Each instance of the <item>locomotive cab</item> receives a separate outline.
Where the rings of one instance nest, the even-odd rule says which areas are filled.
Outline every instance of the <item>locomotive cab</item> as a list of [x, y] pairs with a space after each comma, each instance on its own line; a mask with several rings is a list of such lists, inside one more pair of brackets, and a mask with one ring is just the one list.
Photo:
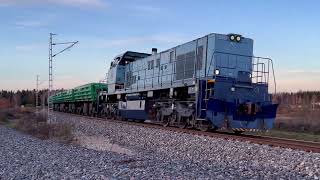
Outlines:
[[125, 68], [126, 64], [145, 57], [146, 57], [151, 55], [146, 53], [142, 53], [136, 52], [128, 51], [115, 57], [113, 61], [111, 62], [110, 67], [107, 78], [107, 82], [109, 89], [108, 88], [108, 93], [113, 93], [117, 91], [118, 90], [124, 89], [125, 79]]

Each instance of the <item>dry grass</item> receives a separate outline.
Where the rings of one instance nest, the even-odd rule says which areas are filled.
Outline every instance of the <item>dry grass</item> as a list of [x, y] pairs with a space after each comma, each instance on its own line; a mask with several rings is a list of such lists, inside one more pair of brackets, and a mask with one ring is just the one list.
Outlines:
[[269, 132], [265, 133], [262, 133], [262, 135], [276, 137], [291, 139], [301, 140], [306, 141], [320, 142], [320, 135], [318, 134], [309, 133], [299, 132], [286, 131], [282, 130], [281, 131], [277, 130], [274, 129]]
[[24, 108], [19, 109], [2, 109], [0, 112], [0, 123], [1, 123], [18, 130], [42, 139], [53, 139], [63, 143], [68, 143], [72, 142], [73, 138], [72, 131], [72, 126], [69, 124], [62, 124], [58, 123], [54, 124], [53, 123], [49, 124], [47, 122], [47, 118], [46, 114], [35, 114], [32, 110]]
[[299, 110], [295, 110], [288, 112], [283, 113], [285, 112], [280, 113], [277, 115], [277, 119], [275, 125], [276, 128], [280, 130], [283, 129], [288, 131], [305, 132], [311, 133], [320, 134], [320, 112], [319, 110], [313, 111], [309, 109], [301, 109]]
[[8, 121], [5, 114], [0, 112], [0, 123], [7, 123]]
[[26, 116], [23, 118], [19, 119], [16, 123], [15, 128], [22, 131], [42, 139], [53, 139], [63, 143], [68, 143], [72, 142], [73, 138], [72, 131], [72, 126], [69, 124], [63, 124], [59, 123], [53, 124], [55, 123], [49, 124], [47, 122], [47, 117], [44, 115], [39, 115], [41, 114], [34, 116], [34, 113], [33, 116]]
[[14, 119], [15, 118], [14, 113], [14, 109], [0, 109], [0, 123], [4, 124], [9, 122], [10, 119]]

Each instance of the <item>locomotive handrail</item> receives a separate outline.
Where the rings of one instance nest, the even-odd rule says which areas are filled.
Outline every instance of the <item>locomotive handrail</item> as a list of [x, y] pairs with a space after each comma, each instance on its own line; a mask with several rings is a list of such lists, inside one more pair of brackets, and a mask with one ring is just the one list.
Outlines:
[[273, 60], [269, 58], [269, 59], [271, 63], [273, 76], [274, 84], [275, 88], [274, 86], [275, 90], [275, 95], [276, 93], [276, 89], [277, 91], [276, 86], [277, 86], [276, 83], [275, 75], [274, 70]]
[[[276, 92], [276, 85], [277, 87], [276, 82], [274, 69], [273, 60], [271, 58], [256, 56], [251, 56], [238, 54], [223, 52], [218, 51], [214, 51], [212, 54], [210, 65], [209, 69], [211, 67], [211, 63], [213, 59], [215, 53], [216, 54], [220, 54], [233, 55], [243, 57], [253, 58], [267, 60], [268, 62], [269, 63], [270, 61], [271, 66], [273, 79], [274, 85], [274, 93], [276, 94], [277, 90]], [[269, 84], [269, 72], [268, 74], [268, 80], [267, 80]], [[269, 71], [269, 64], [268, 65], [268, 73]], [[265, 73], [264, 69], [262, 72]], [[263, 62], [262, 64], [264, 64], [263, 66], [265, 65]]]

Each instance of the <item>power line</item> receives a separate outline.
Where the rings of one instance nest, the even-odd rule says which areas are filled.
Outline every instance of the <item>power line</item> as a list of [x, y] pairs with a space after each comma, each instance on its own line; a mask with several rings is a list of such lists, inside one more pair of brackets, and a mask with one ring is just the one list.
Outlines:
[[35, 106], [37, 115], [38, 113], [38, 93], [39, 89], [38, 91], [39, 85], [39, 75], [36, 75], [36, 103]]
[[[53, 91], [53, 57], [55, 57], [58, 55], [71, 48], [76, 44], [78, 43], [78, 41], [70, 42], [61, 42], [57, 43], [53, 42], [53, 36], [57, 35], [58, 34], [50, 33], [49, 44], [49, 75], [48, 92], [48, 123], [52, 123], [51, 122], [54, 118], [52, 112], [51, 114], [51, 110], [53, 110], [53, 102], [52, 98], [50, 101], [51, 92]], [[53, 51], [53, 46], [62, 45], [67, 45], [65, 44], [70, 45], [57, 53], [54, 54]]]
[[45, 81], [40, 82], [40, 75], [36, 75], [36, 100], [35, 98], [36, 102], [35, 100], [36, 104], [35, 106], [36, 110], [36, 113], [38, 113], [38, 111], [39, 105], [38, 107], [39, 101], [38, 103], [39, 97], [39, 86]]

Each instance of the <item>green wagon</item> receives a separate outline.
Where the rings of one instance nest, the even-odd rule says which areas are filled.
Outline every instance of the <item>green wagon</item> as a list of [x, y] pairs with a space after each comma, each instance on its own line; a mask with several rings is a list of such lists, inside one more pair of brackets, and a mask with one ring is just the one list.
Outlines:
[[90, 115], [94, 114], [97, 110], [97, 106], [99, 94], [101, 92], [107, 92], [107, 85], [102, 83], [89, 83], [72, 89], [63, 91], [55, 94], [55, 95], [50, 97], [49, 100], [50, 102], [52, 99], [54, 110], [64, 112], [75, 113], [79, 114]]
[[89, 83], [91, 84], [86, 84], [75, 88], [73, 89], [74, 91], [74, 98], [75, 102], [83, 102], [96, 101], [98, 96], [98, 93], [101, 91], [107, 91], [107, 86], [106, 84], [98, 83]]

